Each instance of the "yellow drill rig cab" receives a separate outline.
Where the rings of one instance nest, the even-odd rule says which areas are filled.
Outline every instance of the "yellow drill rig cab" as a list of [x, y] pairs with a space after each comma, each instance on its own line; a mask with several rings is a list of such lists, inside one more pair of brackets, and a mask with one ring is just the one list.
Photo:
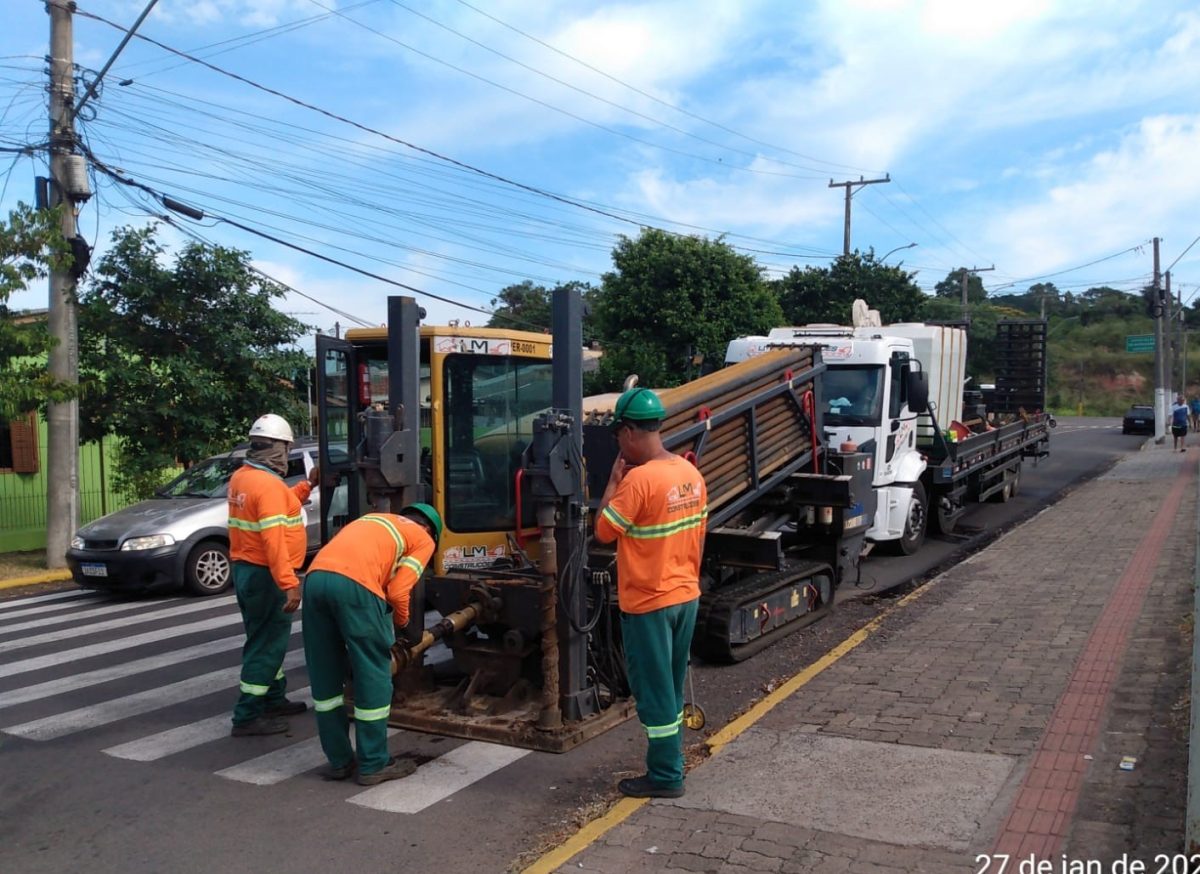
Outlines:
[[[393, 650], [394, 690], [391, 725], [561, 753], [633, 714], [622, 644], [614, 550], [589, 538], [590, 524], [618, 451], [611, 433], [612, 403], [582, 398], [582, 310], [578, 292], [562, 289], [553, 300], [554, 335], [463, 326], [421, 326], [419, 308], [411, 298], [390, 298], [386, 328], [349, 331], [345, 339], [318, 336], [317, 391], [322, 482], [339, 475], [346, 489], [321, 489], [322, 539], [327, 540], [350, 520], [370, 511], [396, 511], [413, 502], [431, 503], [446, 523], [434, 563], [414, 591], [406, 644]], [[830, 453], [824, 443], [818, 345], [777, 350], [662, 392], [664, 447], [693, 460], [706, 480], [709, 504], [694, 652], [713, 661], [739, 661], [829, 610], [837, 582], [855, 573], [873, 503], [870, 456], [856, 452]]]

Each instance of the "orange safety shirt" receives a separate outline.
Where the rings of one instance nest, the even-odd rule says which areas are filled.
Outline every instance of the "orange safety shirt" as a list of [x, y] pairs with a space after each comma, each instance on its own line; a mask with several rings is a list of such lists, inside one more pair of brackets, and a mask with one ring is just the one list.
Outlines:
[[373, 513], [362, 516], [344, 527], [315, 557], [309, 568], [310, 573], [318, 570], [332, 572], [350, 578], [390, 604], [394, 610], [393, 621], [396, 626], [408, 625], [410, 594], [435, 551], [435, 544], [424, 527], [411, 519], [393, 514]]
[[671, 459], [657, 459], [629, 469], [609, 503], [594, 523], [596, 536], [602, 543], [618, 539], [617, 557], [619, 606], [624, 613], [639, 614], [690, 601], [700, 596], [699, 569], [708, 509], [706, 485], [700, 472], [686, 459], [676, 456]]
[[285, 591], [300, 585], [295, 569], [303, 564], [307, 547], [305, 521], [300, 504], [311, 495], [312, 487], [308, 481], [302, 481], [289, 488], [280, 476], [269, 468], [247, 460], [231, 477], [228, 488], [230, 559], [268, 567], [278, 587]]

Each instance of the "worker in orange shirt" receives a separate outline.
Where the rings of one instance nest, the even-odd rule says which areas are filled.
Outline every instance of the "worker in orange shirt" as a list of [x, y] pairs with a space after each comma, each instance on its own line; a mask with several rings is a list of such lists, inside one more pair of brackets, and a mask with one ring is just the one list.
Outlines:
[[291, 634], [292, 615], [300, 605], [301, 591], [296, 569], [302, 565], [306, 554], [306, 533], [301, 503], [308, 499], [319, 472], [314, 466], [308, 479], [289, 488], [284, 481], [293, 434], [289, 423], [279, 415], [265, 414], [252, 423], [249, 434], [251, 445], [243, 465], [234, 472], [228, 487], [230, 554], [235, 590], [246, 633], [242, 656], [240, 695], [233, 713], [232, 736], [266, 735], [287, 732], [288, 724], [282, 717], [305, 711], [305, 703], [286, 700], [286, 681], [282, 667]]
[[[411, 593], [434, 554], [443, 526], [439, 512], [429, 504], [417, 503], [406, 507], [400, 514], [370, 513], [346, 525], [314, 558], [306, 577], [306, 605], [303, 635], [321, 746], [331, 765], [325, 773], [328, 779], [345, 780], [357, 769], [357, 783], [368, 786], [407, 776], [417, 768], [411, 760], [390, 757], [387, 742], [387, 722], [392, 702], [391, 647], [409, 621]], [[343, 687], [348, 667], [353, 679], [357, 756], [350, 742]]]
[[659, 431], [666, 413], [658, 396], [649, 389], [636, 387], [623, 392], [614, 407], [613, 432], [620, 450], [598, 510], [594, 533], [599, 542], [617, 542], [618, 597], [627, 671], [641, 724], [647, 735], [646, 775], [618, 782], [622, 794], [633, 797], [681, 797], [684, 783], [682, 733], [684, 683], [700, 594], [699, 574], [707, 514], [707, 492], [702, 475], [689, 461], [664, 449]]

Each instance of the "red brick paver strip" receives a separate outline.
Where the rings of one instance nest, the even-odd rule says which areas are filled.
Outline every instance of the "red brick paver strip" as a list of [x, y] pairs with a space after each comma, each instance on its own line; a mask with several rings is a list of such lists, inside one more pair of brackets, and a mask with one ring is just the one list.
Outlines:
[[1192, 488], [1197, 464], [1191, 460], [1185, 463], [1096, 622], [1063, 693], [1059, 699], [995, 845], [995, 853], [1023, 859], [1046, 859], [1059, 855], [1079, 799], [1080, 787], [1092, 753], [1096, 750], [1101, 721], [1118, 676], [1131, 632], [1138, 619], [1158, 561], [1185, 494]]

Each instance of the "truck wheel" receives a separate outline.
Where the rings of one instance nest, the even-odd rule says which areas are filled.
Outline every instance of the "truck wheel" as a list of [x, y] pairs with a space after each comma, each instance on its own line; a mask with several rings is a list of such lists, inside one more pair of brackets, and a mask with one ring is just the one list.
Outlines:
[[1014, 472], [1011, 482], [1011, 486], [1010, 493], [1011, 497], [1016, 497], [1020, 491], [1022, 470], [1019, 466]]
[[232, 582], [231, 566], [228, 555], [228, 547], [222, 542], [215, 540], [205, 540], [195, 546], [187, 557], [184, 570], [184, 584], [189, 593], [199, 596], [209, 596], [219, 594], [227, 590]]
[[924, 485], [919, 481], [913, 485], [913, 495], [903, 535], [899, 542], [899, 551], [906, 555], [911, 555], [917, 552], [923, 544], [926, 533], [928, 503]]

